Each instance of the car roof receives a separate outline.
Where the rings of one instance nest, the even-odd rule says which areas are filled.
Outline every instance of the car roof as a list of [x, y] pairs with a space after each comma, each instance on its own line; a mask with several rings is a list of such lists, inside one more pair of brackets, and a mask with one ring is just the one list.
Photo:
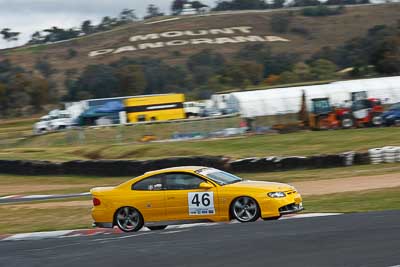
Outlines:
[[208, 168], [210, 167], [200, 166], [182, 166], [178, 167], [173, 167], [156, 170], [147, 172], [145, 174], [159, 173], [168, 172], [183, 171], [194, 172], [199, 170], [201, 169]]

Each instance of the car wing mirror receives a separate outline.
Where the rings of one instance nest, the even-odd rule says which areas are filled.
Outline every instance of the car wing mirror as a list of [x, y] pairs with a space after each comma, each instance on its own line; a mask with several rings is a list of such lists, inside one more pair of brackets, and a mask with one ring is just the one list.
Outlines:
[[214, 186], [206, 182], [203, 182], [199, 184], [199, 188], [202, 189], [208, 190], [214, 187]]

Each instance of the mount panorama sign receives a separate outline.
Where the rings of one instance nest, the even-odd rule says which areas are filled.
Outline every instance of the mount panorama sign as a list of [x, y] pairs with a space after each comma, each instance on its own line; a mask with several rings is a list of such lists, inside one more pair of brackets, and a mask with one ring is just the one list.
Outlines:
[[182, 46], [196, 46], [204, 44], [220, 45], [253, 42], [289, 42], [290, 40], [278, 36], [268, 35], [263, 36], [259, 35], [251, 35], [253, 27], [245, 26], [241, 26], [237, 27], [233, 27], [218, 29], [187, 30], [183, 31], [171, 31], [159, 33], [153, 33], [142, 35], [136, 35], [129, 38], [129, 41], [136, 44], [124, 46], [117, 48], [107, 48], [89, 52], [89, 58], [97, 57], [102, 55], [123, 53], [151, 49], [158, 49], [167, 47]]

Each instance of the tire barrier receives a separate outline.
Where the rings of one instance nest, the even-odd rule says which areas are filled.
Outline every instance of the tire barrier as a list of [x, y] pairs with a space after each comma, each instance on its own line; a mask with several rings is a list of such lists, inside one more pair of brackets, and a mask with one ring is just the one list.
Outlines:
[[369, 151], [368, 151], [371, 164], [391, 163], [400, 162], [400, 147], [394, 146], [385, 146], [387, 147], [369, 149]]
[[283, 157], [249, 158], [232, 161], [229, 164], [231, 171], [238, 172], [271, 172], [276, 171], [299, 170], [309, 169], [328, 168], [345, 166], [349, 166], [354, 164], [356, 156], [355, 152], [347, 152], [342, 154], [336, 155], [322, 155], [307, 157]]
[[0, 173], [5, 174], [28, 175], [81, 175], [104, 176], [137, 176], [149, 171], [170, 167], [187, 166], [206, 166], [236, 172], [267, 172], [296, 170], [315, 169], [339, 167], [367, 164], [372, 164], [400, 162], [400, 147], [392, 147], [374, 148], [365, 153], [356, 153], [351, 151], [335, 155], [319, 155], [307, 157], [279, 157], [247, 158], [231, 161], [226, 158], [213, 156], [181, 157], [142, 161], [128, 160], [111, 160], [71, 161], [60, 163], [45, 161], [11, 160], [0, 160]]
[[383, 152], [381, 148], [373, 148], [368, 150], [369, 154], [369, 157], [372, 164], [378, 164], [383, 163]]
[[59, 163], [44, 161], [7, 160], [0, 160], [0, 173], [6, 174], [27, 175], [82, 175], [105, 176], [135, 176], [140, 175], [146, 172], [164, 168], [183, 166], [205, 166], [212, 167], [224, 170], [227, 169], [227, 159], [222, 157], [206, 156], [198, 157], [181, 157], [162, 159], [143, 161], [125, 160], [106, 160], [84, 161], [71, 161]]

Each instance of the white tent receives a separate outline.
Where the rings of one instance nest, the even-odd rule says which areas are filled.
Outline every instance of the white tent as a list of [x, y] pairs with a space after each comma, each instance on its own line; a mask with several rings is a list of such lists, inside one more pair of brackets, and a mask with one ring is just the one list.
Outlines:
[[386, 104], [390, 104], [400, 102], [400, 76], [394, 77], [366, 79], [335, 82], [328, 84], [271, 89], [231, 93], [228, 98], [227, 103], [228, 108], [238, 111], [244, 117], [252, 117], [283, 114], [296, 113], [300, 110], [302, 93], [304, 90], [307, 100], [307, 106], [310, 107], [311, 99], [318, 98], [323, 98], [328, 97], [332, 105], [338, 105], [343, 103], [348, 100], [351, 100], [351, 93], [365, 91], [367, 92], [368, 97], [373, 97], [381, 99]]

